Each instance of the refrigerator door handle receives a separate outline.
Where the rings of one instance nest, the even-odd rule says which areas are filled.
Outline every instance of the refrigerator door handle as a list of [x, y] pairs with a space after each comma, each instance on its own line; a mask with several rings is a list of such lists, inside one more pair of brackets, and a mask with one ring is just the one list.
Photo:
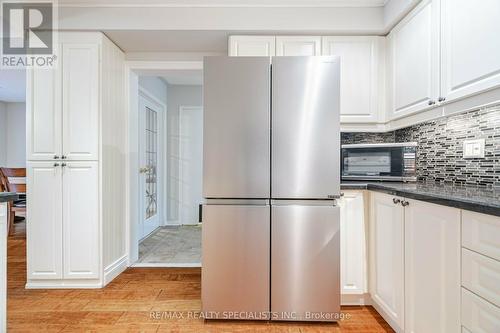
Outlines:
[[228, 205], [251, 206], [269, 206], [270, 204], [270, 200], [268, 199], [221, 199], [205, 198], [204, 201], [204, 205]]

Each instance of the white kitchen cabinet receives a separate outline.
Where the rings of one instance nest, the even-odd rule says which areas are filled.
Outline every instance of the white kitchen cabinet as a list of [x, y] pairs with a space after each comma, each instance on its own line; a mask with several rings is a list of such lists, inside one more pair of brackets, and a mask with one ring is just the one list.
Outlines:
[[60, 157], [62, 153], [61, 135], [62, 131], [62, 119], [60, 93], [60, 89], [56, 88], [60, 81], [59, 77], [61, 73], [59, 69], [27, 69], [27, 96], [26, 100], [27, 124], [27, 160], [50, 160], [57, 156]]
[[402, 331], [404, 327], [404, 209], [400, 202], [402, 199], [386, 194], [373, 192], [371, 195], [371, 214], [369, 227], [370, 233], [370, 245], [369, 249], [370, 257], [370, 269], [369, 288], [374, 306], [396, 331]]
[[66, 166], [62, 167], [63, 186], [62, 187], [64, 232], [63, 248], [64, 256], [64, 279], [86, 279], [99, 277], [99, 218], [98, 167], [97, 162], [68, 162]]
[[99, 48], [97, 43], [63, 43], [59, 46], [62, 51], [62, 58], [56, 69], [31, 69], [27, 71], [27, 113], [27, 156], [28, 160], [53, 160], [63, 158], [71, 160], [98, 160], [99, 126]]
[[230, 36], [228, 48], [230, 56], [274, 56], [277, 54], [275, 52], [276, 40], [275, 36]]
[[346, 123], [370, 123], [379, 121], [379, 113], [384, 111], [384, 100], [383, 96], [385, 60], [383, 51], [384, 47], [384, 37], [345, 36], [322, 37], [322, 55], [333, 55], [340, 56], [341, 60], [341, 86], [340, 90], [341, 100], [341, 122]]
[[494, 0], [471, 1], [467, 0], [442, 0], [441, 28], [442, 34], [442, 49], [441, 56], [442, 60], [441, 75], [441, 94], [447, 101], [451, 101], [481, 92], [495, 87], [500, 86], [500, 39], [498, 35], [500, 31], [500, 1]]
[[367, 248], [366, 228], [367, 220], [365, 214], [364, 192], [360, 191], [344, 191], [344, 195], [338, 202], [340, 209], [340, 229], [341, 233], [340, 238], [341, 242], [340, 246], [341, 250], [341, 295], [362, 295], [367, 293], [367, 258], [366, 254]]
[[63, 54], [62, 63], [62, 145], [63, 155], [70, 160], [98, 160], [99, 120], [99, 59], [98, 44], [94, 43], [62, 43], [62, 50]]
[[27, 227], [28, 269], [27, 288], [93, 288], [102, 287], [125, 269], [126, 262], [125, 229], [123, 213], [125, 209], [124, 182], [125, 168], [124, 161], [126, 148], [123, 127], [125, 123], [124, 55], [122, 51], [100, 32], [59, 32], [59, 49], [62, 53], [56, 70], [30, 70], [27, 77], [28, 93], [27, 97], [28, 179], [27, 194], [28, 198], [27, 213], [29, 222]]
[[317, 56], [321, 55], [321, 36], [276, 36], [276, 56]]
[[395, 119], [435, 106], [439, 95], [439, 71], [440, 51], [439, 46], [440, 0], [424, 0], [390, 32], [389, 39], [391, 66], [390, 70], [391, 106], [389, 117]]
[[27, 198], [28, 206], [27, 217], [30, 221], [27, 224], [27, 271], [29, 280], [38, 280], [61, 279], [63, 275], [62, 268], [62, 240], [63, 234], [62, 216], [63, 212], [62, 201], [62, 170], [58, 163], [54, 162], [45, 162], [38, 161], [27, 163]]
[[462, 294], [461, 298], [462, 308], [461, 315], [462, 325], [469, 331], [475, 333], [496, 333], [500, 331], [500, 307], [496, 306], [466, 289], [462, 287]]
[[405, 332], [425, 333], [460, 332], [460, 264], [461, 260], [460, 243], [460, 228], [461, 214], [459, 209], [432, 204], [414, 200], [407, 200], [408, 206], [405, 207], [405, 239], [404, 244], [405, 252], [405, 307]]

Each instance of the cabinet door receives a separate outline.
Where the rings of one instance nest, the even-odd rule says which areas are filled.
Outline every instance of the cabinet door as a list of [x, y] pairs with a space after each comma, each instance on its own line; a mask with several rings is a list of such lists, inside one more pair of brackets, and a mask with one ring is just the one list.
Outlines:
[[367, 292], [366, 283], [367, 269], [366, 246], [367, 242], [366, 238], [364, 198], [363, 192], [347, 191], [339, 202], [340, 210], [340, 228], [341, 236], [340, 240], [341, 252], [341, 294], [363, 294]]
[[98, 162], [69, 162], [66, 166], [62, 168], [63, 180], [63, 204], [64, 238], [63, 242], [64, 254], [64, 279], [99, 278], [99, 219]]
[[420, 111], [433, 106], [439, 94], [439, 0], [424, 0], [391, 32], [389, 39], [391, 47], [392, 71], [392, 119]]
[[229, 48], [229, 56], [275, 56], [275, 36], [230, 36], [228, 50]]
[[62, 197], [61, 166], [55, 166], [54, 162], [29, 162], [27, 168], [27, 217], [29, 221], [27, 224], [27, 272], [29, 280], [44, 279], [62, 279]]
[[69, 44], [62, 44], [63, 56], [62, 62], [63, 78], [62, 82], [63, 124], [63, 153], [67, 159], [74, 160], [98, 160], [99, 122], [99, 98], [98, 94], [99, 88], [99, 53], [97, 44]]
[[404, 278], [404, 209], [400, 203], [394, 203], [393, 199], [401, 200], [392, 196], [380, 193], [372, 193], [371, 202], [370, 237], [370, 292], [375, 306], [381, 314], [393, 327], [397, 326], [396, 331], [402, 331], [404, 324], [404, 286], [403, 282]]
[[61, 135], [61, 124], [62, 126], [60, 95], [61, 87], [60, 82], [60, 69], [27, 69], [27, 96], [26, 100], [27, 120], [27, 160], [49, 160], [60, 157], [62, 148]]
[[443, 96], [449, 101], [477, 93], [500, 85], [500, 39], [498, 35], [500, 28], [500, 2], [496, 0], [471, 1], [467, 0], [443, 0], [442, 19], [442, 50], [441, 87]]
[[381, 37], [362, 37], [351, 36], [347, 37], [323, 37], [322, 44], [322, 55], [336, 55], [341, 57], [341, 84], [340, 88], [341, 116], [341, 122], [376, 122], [378, 119], [379, 107], [379, 94], [378, 87], [383, 85], [383, 81], [379, 82], [379, 62], [384, 60], [379, 58], [379, 50], [381, 42]]
[[317, 56], [321, 55], [321, 37], [317, 36], [277, 36], [276, 39], [276, 56]]
[[411, 200], [405, 210], [405, 332], [425, 333], [460, 332], [460, 252], [460, 209], [447, 207]]

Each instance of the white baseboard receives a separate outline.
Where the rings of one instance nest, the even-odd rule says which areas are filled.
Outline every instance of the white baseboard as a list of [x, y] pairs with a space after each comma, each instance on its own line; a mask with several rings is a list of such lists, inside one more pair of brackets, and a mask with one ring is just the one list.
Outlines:
[[128, 259], [127, 255], [124, 255], [105, 268], [104, 273], [104, 277], [103, 286], [105, 286], [114, 279], [120, 274], [127, 268]]
[[201, 263], [135, 263], [130, 267], [139, 268], [146, 268], [150, 267], [161, 268], [197, 268], [202, 267]]
[[364, 294], [342, 294], [341, 297], [341, 305], [346, 306], [361, 306], [372, 305], [370, 294], [366, 293]]
[[103, 287], [102, 282], [99, 280], [91, 279], [93, 280], [76, 279], [74, 280], [30, 280], [26, 283], [25, 288], [28, 289], [99, 289]]
[[376, 301], [373, 300], [373, 297], [372, 300], [372, 304], [371, 304], [375, 309], [391, 327], [392, 328], [398, 333], [403, 333], [403, 328], [399, 327], [399, 325], [386, 313], [382, 307], [378, 305]]

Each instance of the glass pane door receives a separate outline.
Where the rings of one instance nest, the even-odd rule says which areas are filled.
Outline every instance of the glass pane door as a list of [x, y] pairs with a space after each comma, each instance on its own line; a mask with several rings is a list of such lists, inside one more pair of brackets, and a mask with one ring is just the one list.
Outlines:
[[158, 150], [157, 148], [158, 140], [157, 112], [146, 106], [146, 124], [145, 128], [146, 142], [146, 149], [145, 149], [147, 165], [147, 170], [145, 173], [145, 194], [146, 198], [145, 199], [146, 219], [149, 219], [157, 214], [157, 172]]

